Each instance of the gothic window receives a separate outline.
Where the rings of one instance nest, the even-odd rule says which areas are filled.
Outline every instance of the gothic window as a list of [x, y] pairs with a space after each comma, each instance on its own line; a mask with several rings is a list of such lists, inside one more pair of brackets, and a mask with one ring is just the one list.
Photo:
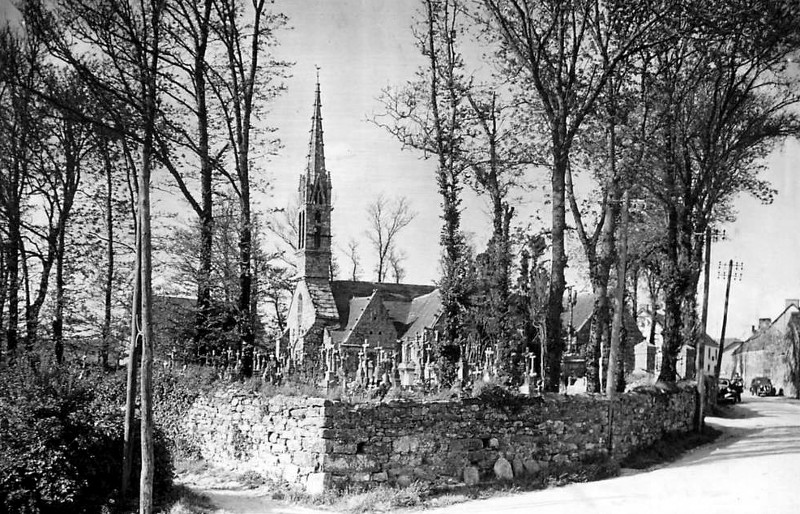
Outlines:
[[303, 312], [303, 298], [302, 294], [298, 294], [297, 319], [297, 327], [300, 328], [302, 324]]
[[320, 230], [319, 226], [316, 226], [314, 232], [314, 245], [315, 249], [319, 249], [321, 245], [321, 237]]
[[298, 248], [302, 248], [306, 245], [304, 243], [305, 235], [305, 222], [304, 215], [305, 213], [301, 211], [299, 214], [298, 233]]

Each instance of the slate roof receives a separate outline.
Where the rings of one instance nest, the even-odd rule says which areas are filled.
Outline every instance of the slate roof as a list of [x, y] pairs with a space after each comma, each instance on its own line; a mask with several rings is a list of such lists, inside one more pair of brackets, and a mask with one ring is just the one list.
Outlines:
[[[578, 294], [572, 313], [572, 324], [575, 331], [579, 333], [591, 319], [594, 307], [594, 296], [592, 293]], [[629, 341], [640, 342], [644, 337], [637, 325], [631, 314], [626, 309], [625, 314], [625, 324]], [[561, 317], [563, 326], [568, 326], [570, 321], [569, 305], [565, 303]]]
[[305, 279], [306, 284], [318, 317], [329, 320], [347, 319], [339, 316], [334, 296], [332, 292], [330, 283], [324, 279]]
[[437, 322], [441, 312], [441, 295], [436, 287], [431, 285], [398, 284], [355, 281], [332, 281], [329, 286], [338, 316], [330, 318], [340, 320], [340, 329], [329, 331], [334, 342], [345, 341], [356, 326], [365, 309], [375, 295], [381, 300], [396, 330], [398, 337], [413, 336], [432, 326]]
[[405, 320], [407, 316], [407, 308], [404, 304], [410, 304], [413, 299], [431, 292], [437, 288], [431, 285], [398, 284], [357, 281], [331, 281], [330, 288], [339, 320], [349, 320], [350, 299], [360, 297], [370, 297], [376, 289], [381, 293], [381, 298], [391, 317], [396, 320]]
[[[572, 326], [576, 331], [580, 331], [585, 323], [590, 319], [593, 312], [594, 304], [594, 295], [589, 293], [590, 294], [581, 294], [577, 296], [576, 302], [572, 309]], [[562, 312], [562, 323], [564, 326], [568, 326], [570, 321], [570, 312], [568, 303], [564, 305]]]
[[412, 338], [423, 332], [425, 328], [433, 327], [438, 321], [442, 313], [442, 306], [441, 293], [439, 289], [435, 290], [423, 296], [417, 297], [411, 302], [409, 312], [406, 321], [407, 326], [405, 331], [402, 333], [398, 331], [399, 336]]

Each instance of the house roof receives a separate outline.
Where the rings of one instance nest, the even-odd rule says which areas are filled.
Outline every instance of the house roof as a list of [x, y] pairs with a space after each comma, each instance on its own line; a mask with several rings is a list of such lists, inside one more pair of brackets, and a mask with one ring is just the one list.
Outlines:
[[744, 341], [740, 347], [736, 350], [737, 354], [745, 352], [764, 350], [770, 339], [766, 336], [776, 324], [783, 323], [784, 317], [793, 315], [800, 312], [800, 308], [793, 304], [789, 304], [784, 309], [770, 324], [768, 327], [759, 330]]
[[[572, 308], [572, 326], [576, 332], [580, 332], [591, 319], [594, 309], [594, 295], [590, 293], [578, 295], [575, 303]], [[644, 338], [633, 317], [626, 308], [625, 313], [625, 327], [632, 341], [638, 342]], [[570, 318], [569, 304], [564, 306], [561, 317], [563, 326], [569, 326]]]

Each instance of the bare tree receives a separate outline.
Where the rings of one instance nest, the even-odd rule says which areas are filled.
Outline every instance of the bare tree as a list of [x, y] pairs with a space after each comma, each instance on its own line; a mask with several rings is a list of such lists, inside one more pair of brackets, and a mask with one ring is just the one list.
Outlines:
[[405, 197], [399, 197], [389, 201], [382, 193], [375, 201], [368, 205], [367, 210], [369, 228], [366, 234], [372, 245], [377, 257], [376, 273], [378, 282], [383, 282], [387, 274], [391, 253], [395, 251], [398, 233], [411, 223], [417, 214], [411, 210], [408, 201]]
[[395, 283], [400, 283], [406, 275], [406, 271], [402, 264], [407, 257], [406, 253], [400, 249], [393, 249], [390, 253], [388, 257], [389, 269], [391, 272]]
[[285, 16], [268, 10], [266, 0], [252, 0], [247, 8], [238, 0], [213, 0], [216, 19], [212, 25], [216, 36], [224, 48], [224, 66], [218, 70], [210, 84], [218, 101], [233, 156], [231, 170], [223, 166], [219, 168], [239, 198], [240, 208], [239, 247], [239, 299], [238, 303], [240, 344], [245, 354], [243, 372], [248, 375], [251, 369], [255, 318], [252, 305], [253, 268], [252, 264], [253, 224], [251, 209], [251, 166], [256, 134], [254, 122], [264, 110], [264, 104], [280, 93], [284, 87], [280, 80], [287, 64], [273, 59], [268, 53], [269, 46], [275, 42], [275, 31], [285, 24]]
[[350, 263], [349, 267], [351, 271], [349, 280], [356, 281], [360, 278], [361, 270], [361, 260], [359, 252], [359, 243], [354, 239], [350, 239], [345, 250], [346, 256]]

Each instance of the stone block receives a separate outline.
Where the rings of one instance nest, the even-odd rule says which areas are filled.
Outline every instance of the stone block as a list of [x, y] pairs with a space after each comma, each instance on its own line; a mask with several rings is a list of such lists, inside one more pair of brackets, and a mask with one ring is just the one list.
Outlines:
[[374, 473], [372, 476], [372, 481], [379, 482], [385, 482], [388, 480], [388, 476], [386, 472], [380, 472], [378, 473]]
[[419, 447], [419, 438], [412, 436], [403, 436], [396, 440], [393, 444], [393, 451], [397, 453], [407, 453], [416, 452]]
[[494, 474], [497, 479], [502, 481], [504, 480], [508, 481], [513, 480], [514, 476], [512, 466], [506, 458], [500, 457], [495, 463], [493, 467]]
[[472, 486], [478, 484], [480, 480], [479, 471], [475, 466], [469, 466], [464, 468], [463, 474], [463, 478], [464, 482], [467, 486]]
[[408, 487], [412, 482], [411, 476], [403, 474], [405, 475], [399, 475], [396, 480], [396, 484], [401, 487]]
[[513, 473], [515, 477], [520, 477], [525, 474], [525, 470], [523, 462], [521, 458], [516, 457], [511, 461]]

